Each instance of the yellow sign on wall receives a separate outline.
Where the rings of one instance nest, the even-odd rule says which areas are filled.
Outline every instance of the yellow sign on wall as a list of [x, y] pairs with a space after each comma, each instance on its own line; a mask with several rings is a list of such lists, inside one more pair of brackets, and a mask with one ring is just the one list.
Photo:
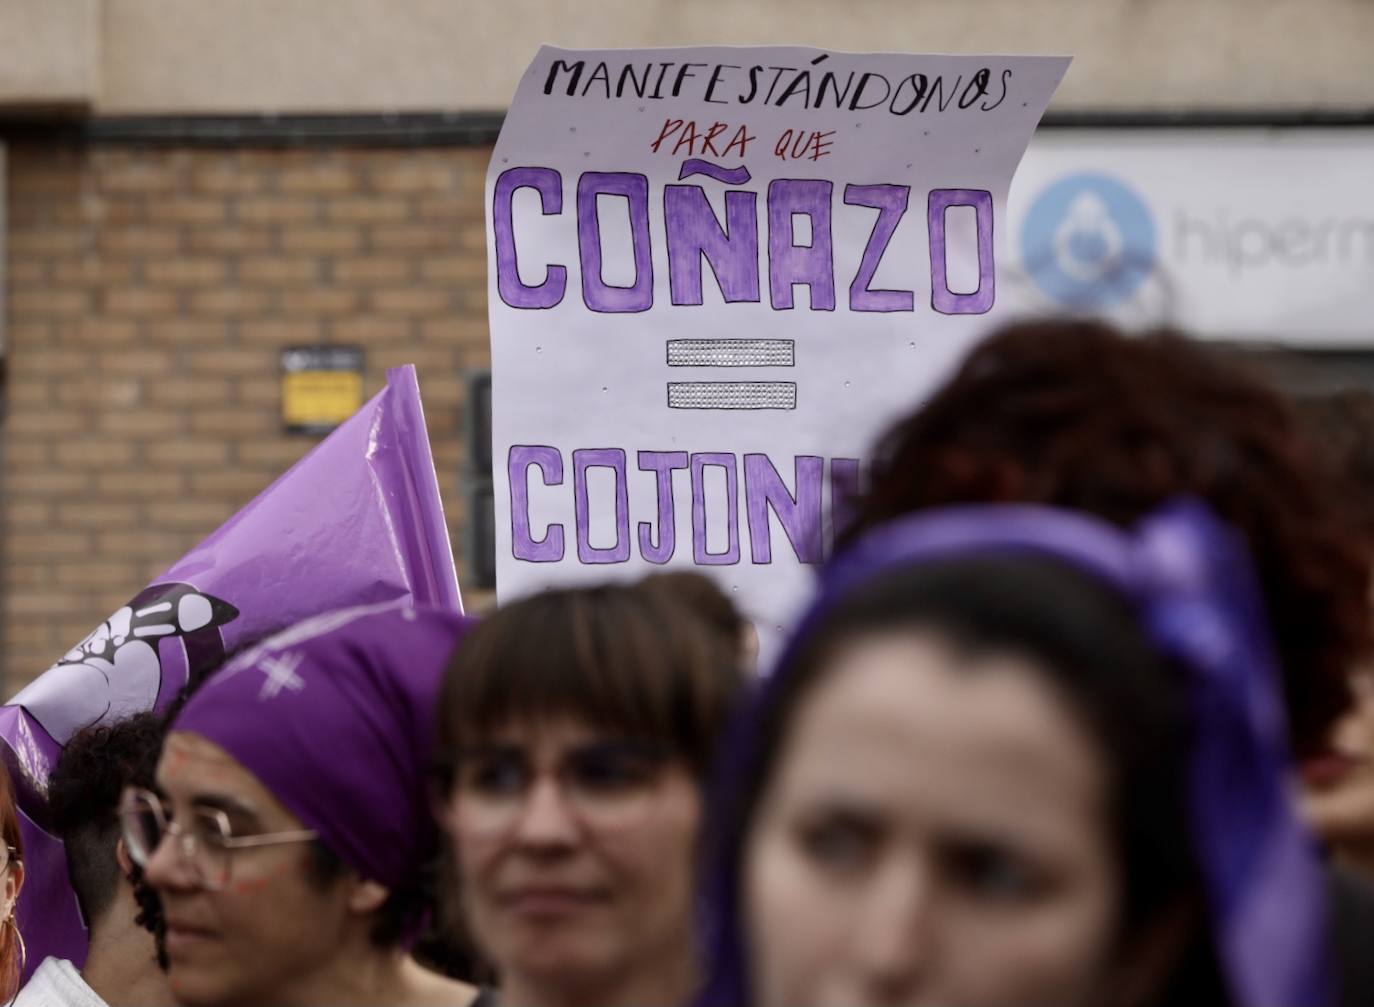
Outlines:
[[363, 356], [360, 347], [297, 347], [284, 351], [282, 357], [282, 417], [285, 428], [291, 432], [324, 433], [332, 430], [358, 410], [363, 402]]

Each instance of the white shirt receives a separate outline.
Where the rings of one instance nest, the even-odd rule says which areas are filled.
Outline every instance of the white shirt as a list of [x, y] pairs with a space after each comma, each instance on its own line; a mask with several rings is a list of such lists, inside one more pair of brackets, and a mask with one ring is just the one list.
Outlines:
[[109, 1007], [84, 980], [71, 962], [67, 960], [48, 957], [42, 963], [19, 993], [11, 1007]]

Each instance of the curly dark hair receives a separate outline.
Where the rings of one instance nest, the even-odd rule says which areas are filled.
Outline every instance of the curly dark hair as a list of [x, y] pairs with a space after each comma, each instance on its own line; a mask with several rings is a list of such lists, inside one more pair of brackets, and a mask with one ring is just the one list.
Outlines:
[[868, 526], [912, 510], [963, 502], [1037, 502], [1079, 509], [1127, 527], [1167, 499], [1186, 494], [1203, 499], [1245, 537], [1256, 565], [1281, 661], [1292, 740], [1300, 756], [1323, 748], [1333, 721], [1348, 704], [1347, 675], [1374, 647], [1367, 600], [1370, 572], [1368, 537], [1343, 504], [1345, 484], [1315, 458], [1289, 403], [1255, 374], [1180, 334], [1162, 329], [1131, 338], [1100, 320], [1048, 319], [1007, 325], [974, 349], [950, 381], [917, 411], [896, 423], [878, 442], [870, 491], [858, 502], [842, 542]]
[[[69, 878], [87, 925], [92, 926], [107, 913], [114, 901], [123, 874], [115, 854], [119, 836], [118, 805], [125, 786], [152, 787], [163, 738], [162, 717], [152, 712], [137, 714], [108, 725], [93, 726], [80, 731], [66, 744], [48, 780], [48, 801], [54, 829], [64, 843]], [[135, 898], [140, 910], [136, 921], [154, 933], [159, 961], [165, 966], [160, 908], [155, 892], [143, 882], [142, 871], [136, 865], [126, 879], [133, 885]]]

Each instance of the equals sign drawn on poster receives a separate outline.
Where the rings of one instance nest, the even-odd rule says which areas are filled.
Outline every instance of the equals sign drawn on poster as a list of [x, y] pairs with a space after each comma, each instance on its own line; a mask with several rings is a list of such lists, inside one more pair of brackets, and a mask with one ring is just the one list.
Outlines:
[[[792, 410], [796, 408], [797, 387], [795, 382], [769, 381], [684, 381], [667, 383], [667, 404], [670, 409], [707, 409], [750, 410], [769, 409]], [[795, 341], [778, 339], [676, 339], [667, 341], [667, 363], [669, 367], [718, 368], [743, 367], [795, 367]]]

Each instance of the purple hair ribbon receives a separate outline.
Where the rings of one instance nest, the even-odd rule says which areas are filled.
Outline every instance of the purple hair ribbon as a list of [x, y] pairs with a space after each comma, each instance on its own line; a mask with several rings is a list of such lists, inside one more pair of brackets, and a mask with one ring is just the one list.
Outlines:
[[[1277, 671], [1260, 597], [1247, 554], [1237, 537], [1200, 503], [1181, 499], [1149, 515], [1131, 533], [1086, 514], [1035, 505], [979, 505], [918, 512], [871, 529], [823, 570], [819, 593], [793, 633], [772, 678], [737, 726], [730, 765], [736, 779], [746, 778], [761, 758], [751, 728], [808, 637], [840, 600], [879, 575], [906, 567], [987, 553], [1023, 553], [1057, 559], [1112, 586], [1135, 604], [1147, 633], [1163, 651], [1188, 668], [1192, 728], [1188, 802], [1195, 855], [1206, 886], [1216, 950], [1235, 1007], [1327, 1007], [1331, 1002], [1325, 878], [1315, 841], [1298, 816], [1291, 784], [1293, 777]], [[722, 861], [708, 880], [706, 934], [714, 972], [697, 1003], [714, 1007], [747, 1002], [746, 959], [738, 912], [739, 863]], [[727, 808], [735, 784], [723, 782]]]

